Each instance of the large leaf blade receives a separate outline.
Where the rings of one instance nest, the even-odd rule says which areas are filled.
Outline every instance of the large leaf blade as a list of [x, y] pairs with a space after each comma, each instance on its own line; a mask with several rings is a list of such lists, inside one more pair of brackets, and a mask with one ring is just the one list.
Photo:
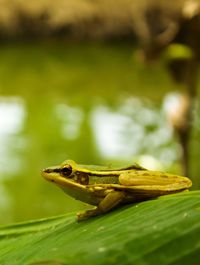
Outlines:
[[91, 219], [77, 223], [73, 214], [64, 216], [0, 228], [1, 239], [0, 244], [0, 264], [25, 265], [35, 262], [40, 262], [37, 264], [58, 264], [62, 261], [65, 264], [127, 264], [147, 265], [164, 264], [176, 265], [174, 264], [198, 264], [200, 261], [200, 192], [189, 192], [173, 195], [164, 196], [157, 199], [123, 207], [106, 215]]

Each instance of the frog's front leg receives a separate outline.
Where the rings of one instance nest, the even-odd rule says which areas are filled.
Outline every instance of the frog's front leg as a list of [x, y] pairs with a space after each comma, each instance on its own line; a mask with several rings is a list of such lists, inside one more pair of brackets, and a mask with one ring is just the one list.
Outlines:
[[96, 208], [89, 210], [86, 211], [82, 213], [78, 213], [77, 216], [78, 221], [80, 221], [88, 218], [94, 216], [100, 215], [105, 213], [109, 211], [113, 208], [120, 204], [125, 196], [124, 192], [120, 191], [112, 191], [105, 196], [105, 197], [99, 204]]

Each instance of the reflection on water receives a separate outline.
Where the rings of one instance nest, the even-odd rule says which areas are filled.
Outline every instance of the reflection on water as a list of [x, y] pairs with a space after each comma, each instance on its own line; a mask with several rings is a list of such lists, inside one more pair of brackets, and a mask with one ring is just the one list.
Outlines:
[[17, 172], [20, 168], [20, 163], [19, 159], [16, 155], [16, 151], [19, 146], [19, 149], [22, 143], [21, 139], [17, 136], [22, 130], [24, 125], [25, 115], [25, 108], [24, 103], [22, 99], [18, 97], [0, 97], [0, 115], [1, 119], [0, 126], [0, 137], [1, 141], [0, 156], [0, 166], [1, 178], [7, 177], [11, 174]]
[[14, 177], [14, 176], [20, 169], [21, 162], [19, 158], [16, 154], [16, 150], [20, 147], [21, 143], [20, 139], [16, 136], [22, 131], [24, 125], [25, 113], [24, 103], [21, 98], [17, 97], [0, 97], [0, 147], [1, 145], [0, 152], [0, 195], [1, 193], [0, 199], [0, 203], [1, 221], [4, 222], [12, 220], [12, 212], [13, 200], [12, 196], [9, 191], [4, 184], [4, 180], [8, 178]]
[[[26, 46], [1, 47], [0, 75], [1, 87], [3, 92], [0, 98], [0, 210], [0, 223], [26, 220], [80, 210], [86, 207], [83, 203], [74, 200], [55, 187], [41, 178], [40, 170], [45, 167], [58, 164], [67, 159], [72, 159], [82, 164], [114, 165], [118, 166], [130, 164], [135, 161], [150, 169], [168, 169], [178, 173], [179, 167], [177, 162], [179, 148], [173, 137], [171, 129], [166, 123], [164, 94], [169, 84], [160, 69], [160, 74], [156, 76], [136, 65], [132, 60], [132, 45], [128, 48], [108, 46], [103, 47], [89, 46], [74, 47], [69, 48], [58, 46]], [[196, 116], [197, 129], [194, 134], [192, 145], [194, 149], [192, 160], [198, 161], [200, 156], [199, 139], [199, 115]], [[199, 174], [198, 163], [193, 163], [194, 175]], [[155, 84], [162, 84], [161, 90], [154, 89]], [[20, 66], [15, 64], [20, 59]]]
[[[94, 131], [94, 135], [100, 152], [102, 156], [111, 159], [111, 158], [121, 160], [128, 161], [132, 158], [140, 160], [139, 156], [146, 154], [151, 155], [162, 163], [163, 163], [166, 168], [177, 160], [176, 148], [169, 148], [170, 145], [174, 144], [171, 128], [167, 125], [164, 113], [160, 109], [153, 106], [152, 102], [145, 100], [140, 100], [137, 98], [130, 97], [118, 104], [115, 110], [108, 106], [96, 106], [92, 112], [92, 124]], [[143, 166], [145, 166], [145, 160], [143, 160]]]
[[62, 132], [63, 138], [65, 138], [68, 140], [74, 140], [78, 138], [80, 134], [81, 126], [82, 121], [83, 123], [83, 112], [80, 107], [75, 107], [69, 106], [65, 104], [58, 104], [56, 107], [56, 113], [58, 117], [58, 118], [61, 122], [62, 126], [61, 130]]

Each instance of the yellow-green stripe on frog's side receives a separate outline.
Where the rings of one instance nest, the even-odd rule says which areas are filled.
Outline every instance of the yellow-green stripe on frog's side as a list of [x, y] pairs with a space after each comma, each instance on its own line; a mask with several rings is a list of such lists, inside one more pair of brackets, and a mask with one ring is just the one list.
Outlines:
[[91, 169], [87, 168], [87, 166], [81, 165], [76, 164], [73, 160], [67, 160], [61, 164], [61, 166], [50, 167], [42, 171], [46, 173], [51, 174], [49, 173], [59, 174], [65, 177], [65, 175], [63, 174], [66, 169], [68, 169], [70, 174], [66, 174], [66, 177], [71, 179], [71, 180], [75, 179], [78, 183], [83, 184], [93, 184], [97, 183], [106, 184], [106, 183], [111, 184], [111, 183], [115, 184], [119, 183], [119, 175], [125, 172], [129, 171], [133, 169], [141, 170], [145, 170], [145, 169], [137, 165], [132, 165], [124, 168], [116, 169], [97, 169], [99, 170]]
[[78, 220], [80, 220], [107, 212], [118, 205], [126, 203], [141, 201], [157, 197], [161, 195], [180, 192], [187, 190], [191, 187], [192, 183], [188, 178], [163, 172], [155, 171], [150, 171], [137, 165], [132, 165], [124, 168], [116, 169], [96, 169], [96, 167], [80, 165], [71, 160], [68, 160], [63, 162], [60, 166], [51, 167], [47, 168], [42, 171], [42, 176], [49, 181], [53, 182], [59, 186], [66, 193], [74, 198], [85, 202], [97, 206], [95, 209], [87, 211], [78, 215]]

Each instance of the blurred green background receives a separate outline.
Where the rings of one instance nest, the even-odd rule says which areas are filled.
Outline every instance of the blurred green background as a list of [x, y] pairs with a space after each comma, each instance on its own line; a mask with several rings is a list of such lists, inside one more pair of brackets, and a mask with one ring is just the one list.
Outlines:
[[[175, 105], [180, 90], [171, 79], [162, 60], [158, 60], [153, 66], [149, 67], [138, 60], [137, 48], [135, 39], [124, 37], [118, 34], [116, 38], [102, 39], [88, 38], [64, 38], [60, 32], [62, 39], [53, 33], [51, 37], [44, 37], [43, 31], [31, 31], [32, 26], [20, 33], [17, 26], [1, 32], [0, 55], [0, 173], [0, 220], [1, 224], [50, 216], [83, 209], [86, 205], [67, 196], [60, 190], [47, 182], [39, 175], [42, 168], [59, 164], [67, 159], [72, 159], [81, 164], [91, 164], [119, 166], [126, 165], [136, 162], [150, 169], [166, 170], [180, 174], [180, 146], [166, 118], [166, 112]], [[194, 113], [194, 122], [191, 139], [190, 168], [190, 175], [194, 183], [193, 189], [200, 187], [199, 171], [200, 143], [200, 117], [199, 102], [196, 98]], [[26, 22], [30, 15], [24, 11]], [[64, 36], [68, 30], [64, 29]]]

